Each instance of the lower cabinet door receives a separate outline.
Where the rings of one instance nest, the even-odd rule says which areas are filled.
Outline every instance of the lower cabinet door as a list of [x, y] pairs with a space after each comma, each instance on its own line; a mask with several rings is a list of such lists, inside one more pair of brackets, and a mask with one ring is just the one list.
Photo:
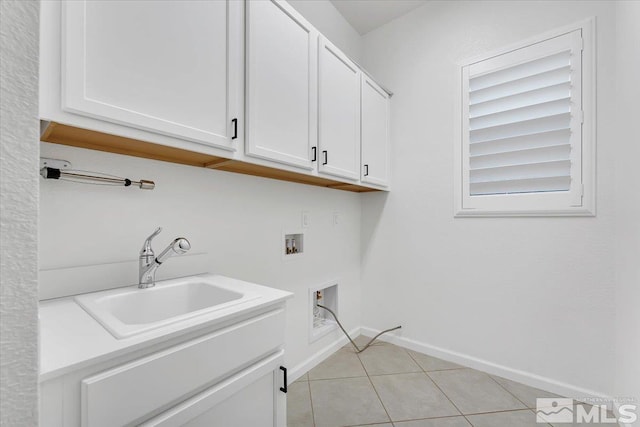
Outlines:
[[286, 399], [279, 387], [284, 387], [284, 379], [280, 367], [284, 359], [284, 351], [280, 351], [185, 401], [177, 405], [156, 417], [141, 424], [147, 427], [155, 426], [162, 427], [176, 426], [203, 427], [284, 427], [286, 423]]

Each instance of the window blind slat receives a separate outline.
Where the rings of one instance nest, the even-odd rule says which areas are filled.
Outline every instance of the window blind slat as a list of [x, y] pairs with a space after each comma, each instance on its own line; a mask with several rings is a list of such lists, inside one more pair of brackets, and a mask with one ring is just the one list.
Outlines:
[[505, 111], [540, 104], [547, 102], [571, 97], [571, 86], [569, 82], [559, 84], [554, 85], [493, 100], [471, 105], [469, 109], [469, 117], [474, 118]]
[[513, 151], [503, 153], [475, 156], [471, 156], [470, 161], [470, 170], [485, 168], [490, 168], [540, 162], [546, 162], [566, 160], [570, 159], [571, 148], [570, 144], [544, 147]]
[[564, 113], [551, 116], [522, 121], [521, 122], [497, 126], [484, 129], [474, 130], [470, 131], [470, 143], [475, 143], [527, 135], [555, 130], [566, 129], [570, 129], [571, 113]]
[[557, 161], [534, 163], [508, 166], [494, 167], [470, 170], [470, 183], [502, 181], [521, 179], [542, 178], [556, 176], [570, 176], [570, 170], [571, 164], [570, 160]]
[[571, 113], [571, 105], [570, 98], [563, 99], [501, 112], [497, 113], [470, 119], [470, 129], [471, 131], [489, 128], [514, 123], [521, 123], [522, 121], [535, 119], [565, 113]]
[[470, 156], [475, 156], [502, 153], [522, 150], [534, 148], [567, 144], [570, 140], [571, 132], [569, 128], [510, 138], [506, 138], [471, 144], [469, 148]]
[[569, 47], [564, 51], [539, 58], [496, 71], [478, 76], [473, 76], [470, 78], [469, 89], [471, 92], [502, 84], [514, 81], [553, 70], [570, 65], [571, 57], [571, 52]]
[[472, 105], [531, 91], [541, 89], [559, 84], [571, 82], [571, 67], [567, 66], [518, 80], [505, 83], [469, 93], [469, 103]]
[[481, 195], [502, 194], [528, 193], [537, 192], [568, 191], [571, 184], [571, 179], [567, 176], [554, 177], [527, 179], [507, 181], [476, 183], [470, 185], [471, 195], [477, 196]]

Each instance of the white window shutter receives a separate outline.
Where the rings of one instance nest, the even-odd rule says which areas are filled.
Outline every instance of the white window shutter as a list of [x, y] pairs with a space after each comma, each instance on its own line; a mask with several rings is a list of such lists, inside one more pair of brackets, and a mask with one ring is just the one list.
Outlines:
[[580, 145], [580, 126], [572, 126], [572, 122], [580, 121], [581, 112], [580, 91], [572, 89], [579, 80], [581, 69], [580, 51], [574, 50], [582, 44], [580, 30], [469, 66], [468, 93], [469, 194], [473, 196], [495, 194], [532, 193], [555, 191], [571, 191], [572, 169], [579, 169], [579, 165], [573, 166], [571, 152], [574, 145]]
[[470, 63], [462, 67], [461, 156], [461, 185], [462, 209], [508, 211], [512, 206], [516, 210], [548, 210], [569, 208], [580, 205], [582, 200], [583, 74], [583, 28], [579, 28]]

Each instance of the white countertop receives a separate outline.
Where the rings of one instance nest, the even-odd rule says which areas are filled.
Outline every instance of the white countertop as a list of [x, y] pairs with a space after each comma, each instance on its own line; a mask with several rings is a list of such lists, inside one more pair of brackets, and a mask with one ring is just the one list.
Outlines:
[[233, 318], [255, 312], [284, 301], [294, 295], [288, 292], [218, 275], [206, 274], [198, 277], [213, 277], [241, 292], [259, 293], [260, 297], [247, 302], [168, 325], [145, 333], [122, 339], [117, 339], [70, 297], [66, 298], [41, 302], [39, 311], [40, 333], [40, 381], [43, 382], [78, 369], [142, 349], [203, 328], [226, 322]]

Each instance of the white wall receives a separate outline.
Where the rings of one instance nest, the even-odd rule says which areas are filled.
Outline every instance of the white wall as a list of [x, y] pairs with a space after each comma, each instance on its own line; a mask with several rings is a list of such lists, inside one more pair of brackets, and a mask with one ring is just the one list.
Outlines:
[[38, 192], [37, 182], [38, 124], [37, 114], [38, 84], [38, 20], [39, 6], [37, 2], [15, 1], [1, 1], [0, 6], [0, 37], [2, 49], [1, 71], [0, 150], [0, 372], [0, 426], [37, 426], [38, 414], [37, 281], [37, 214]]
[[329, 0], [288, 0], [288, 2], [326, 37], [346, 54], [350, 58], [356, 62], [360, 62], [362, 58], [362, 41], [359, 34], [346, 20]]
[[[392, 89], [393, 190], [389, 195], [375, 194], [363, 196], [363, 325], [377, 329], [401, 323], [405, 337], [515, 370], [556, 381], [555, 390], [573, 389], [578, 396], [591, 392], [612, 393], [614, 371], [614, 276], [613, 241], [615, 180], [613, 175], [618, 146], [634, 144], [632, 137], [618, 141], [613, 119], [618, 112], [614, 101], [615, 3], [591, 1], [516, 2], [434, 1], [364, 36], [365, 67]], [[455, 68], [456, 62], [592, 16], [597, 16], [598, 80], [598, 216], [593, 218], [453, 218], [453, 156]]]
[[[293, 292], [296, 296], [288, 302], [287, 362], [291, 368], [341, 336], [336, 331], [312, 345], [308, 344], [308, 287], [339, 279], [341, 316], [350, 329], [360, 325], [360, 201], [359, 194], [255, 177], [43, 143], [41, 149], [41, 156], [70, 160], [74, 168], [156, 181], [156, 189], [149, 191], [132, 188], [86, 185], [61, 181], [40, 180], [40, 268], [44, 270], [130, 261], [135, 263], [144, 240], [159, 225], [164, 230], [154, 241], [154, 249], [159, 253], [174, 237], [185, 236], [192, 244], [191, 253], [205, 253], [205, 266], [209, 271]], [[310, 213], [311, 225], [304, 231], [304, 256], [294, 260], [282, 260], [283, 230], [300, 230], [302, 209]], [[127, 283], [108, 283], [109, 287], [137, 284], [137, 274], [133, 270]], [[107, 277], [121, 276], [118, 271], [122, 266], [113, 263], [108, 269]], [[333, 212], [340, 212], [340, 225], [333, 226]], [[166, 269], [182, 261], [177, 257], [167, 261]], [[199, 268], [182, 274], [200, 273]], [[84, 290], [94, 290], [88, 282]], [[41, 275], [46, 278], [50, 272], [46, 271]], [[41, 286], [52, 286], [41, 281]]]
[[636, 396], [640, 405], [640, 200], [638, 158], [640, 158], [640, 147], [637, 126], [640, 109], [637, 102], [640, 97], [640, 87], [637, 82], [637, 78], [640, 73], [640, 26], [640, 2], [622, 1], [616, 3], [617, 25], [617, 91], [618, 133], [615, 142], [621, 153], [616, 159], [615, 167], [616, 183], [616, 286], [616, 384], [615, 391], [618, 396]]

